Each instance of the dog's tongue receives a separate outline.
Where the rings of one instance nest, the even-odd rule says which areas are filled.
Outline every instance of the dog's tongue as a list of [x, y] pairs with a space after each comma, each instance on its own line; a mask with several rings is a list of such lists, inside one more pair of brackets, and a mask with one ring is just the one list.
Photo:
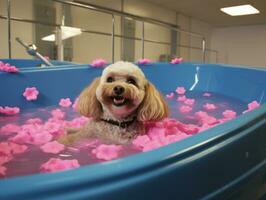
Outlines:
[[114, 101], [115, 104], [120, 104], [124, 103], [125, 99], [122, 97], [115, 97], [113, 101]]

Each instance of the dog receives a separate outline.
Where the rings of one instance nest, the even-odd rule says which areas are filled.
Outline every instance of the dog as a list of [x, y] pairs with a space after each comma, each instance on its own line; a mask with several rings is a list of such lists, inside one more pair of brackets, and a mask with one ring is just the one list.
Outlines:
[[129, 62], [120, 61], [106, 67], [103, 71], [101, 77], [95, 78], [89, 86], [82, 91], [78, 98], [77, 109], [81, 115], [91, 118], [91, 120], [83, 127], [77, 130], [68, 130], [69, 134], [59, 139], [60, 142], [66, 144], [70, 144], [82, 138], [98, 138], [106, 143], [119, 144], [127, 144], [138, 135], [145, 134], [144, 122], [149, 121], [158, 121], [169, 116], [169, 108], [163, 97], [153, 84], [146, 79], [144, 74], [140, 68], [134, 64]]

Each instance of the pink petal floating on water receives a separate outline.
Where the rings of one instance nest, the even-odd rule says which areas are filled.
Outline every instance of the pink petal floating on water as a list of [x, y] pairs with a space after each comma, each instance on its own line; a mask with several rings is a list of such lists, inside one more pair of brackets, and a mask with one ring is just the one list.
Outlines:
[[21, 110], [17, 107], [11, 107], [7, 106], [3, 107], [0, 106], [0, 114], [9, 115], [15, 115], [19, 113], [20, 111]]
[[73, 111], [77, 111], [78, 102], [78, 98], [76, 98], [72, 106], [72, 108], [75, 110]]
[[30, 142], [31, 144], [40, 145], [44, 144], [52, 140], [53, 136], [47, 131], [43, 130], [39, 132], [34, 134], [31, 134], [32, 140]]
[[212, 116], [208, 115], [208, 113], [201, 111], [199, 111], [195, 113], [195, 117], [203, 124], [213, 125], [219, 123], [219, 120]]
[[195, 99], [191, 99], [187, 98], [184, 102], [185, 104], [193, 106], [191, 105], [194, 105], [195, 101]]
[[92, 151], [93, 155], [94, 153], [98, 159], [107, 160], [114, 160], [112, 159], [118, 158], [119, 154], [120, 150], [121, 152], [122, 146], [120, 145], [110, 145], [102, 144], [100, 145], [94, 149]]
[[7, 155], [11, 154], [11, 148], [8, 143], [9, 142], [1, 142], [0, 145], [0, 153], [2, 154], [6, 154]]
[[160, 128], [152, 127], [154, 128], [150, 128], [147, 133], [147, 135], [152, 139], [150, 140], [154, 140], [160, 138], [165, 137], [165, 128]]
[[178, 96], [177, 101], [182, 102], [186, 101], [186, 99], [187, 99], [185, 95], [179, 97]]
[[39, 94], [39, 92], [36, 87], [29, 87], [27, 88], [26, 88], [23, 94], [24, 97], [29, 101], [36, 100]]
[[60, 106], [65, 107], [70, 107], [72, 104], [71, 100], [69, 99], [71, 98], [64, 98], [66, 99], [62, 98], [59, 103]]
[[27, 124], [42, 124], [42, 120], [39, 118], [31, 118], [27, 120], [26, 123]]
[[248, 104], [248, 109], [250, 110], [260, 107], [260, 104], [256, 101], [252, 101], [252, 102]]
[[209, 110], [215, 110], [217, 108], [214, 104], [206, 103], [207, 104], [203, 105], [204, 109]]
[[169, 99], [173, 99], [174, 97], [174, 93], [172, 91], [171, 93], [166, 95], [166, 98]]
[[180, 95], [184, 95], [186, 91], [184, 87], [177, 87], [176, 89], [176, 93]]
[[195, 134], [199, 132], [199, 127], [195, 125], [191, 124], [186, 124], [179, 122], [178, 121], [178, 125], [177, 125], [179, 130], [184, 133], [189, 134]]
[[14, 157], [10, 154], [2, 154], [1, 152], [0, 157], [0, 166], [11, 161], [13, 158]]
[[224, 118], [228, 119], [232, 119], [236, 117], [237, 115], [237, 113], [235, 111], [231, 110], [226, 110], [221, 114], [225, 117]]
[[63, 119], [65, 117], [65, 113], [59, 109], [55, 109], [51, 111], [51, 115], [55, 118], [59, 119]]
[[11, 148], [12, 153], [15, 154], [20, 154], [25, 152], [26, 150], [27, 152], [28, 147], [26, 145], [22, 145], [14, 143], [9, 143], [9, 145]]
[[142, 149], [145, 145], [151, 141], [149, 137], [146, 135], [139, 135], [141, 136], [137, 136], [132, 142], [133, 145], [139, 149]]
[[91, 66], [96, 68], [97, 67], [102, 67], [107, 64], [107, 61], [103, 59], [99, 58], [101, 59], [96, 59], [92, 61]]
[[0, 166], [0, 175], [5, 176], [6, 174], [6, 172], [7, 168], [3, 166]]
[[12, 66], [8, 63], [5, 63], [1, 62], [0, 65], [0, 71], [2, 71], [10, 73], [15, 73], [19, 72], [19, 69], [14, 66]]
[[18, 134], [17, 134], [13, 137], [9, 138], [9, 142], [10, 141], [21, 144], [28, 143], [30, 142], [32, 138], [28, 132], [23, 130], [21, 131], [19, 131]]
[[64, 150], [65, 148], [65, 146], [56, 141], [51, 141], [53, 142], [49, 142], [45, 144], [40, 147], [43, 152], [56, 154]]
[[153, 62], [149, 59], [145, 58], [144, 59], [140, 59], [138, 60], [138, 64], [139, 64], [143, 65], [152, 63]]
[[158, 148], [162, 146], [163, 146], [163, 144], [156, 140], [151, 140], [153, 141], [148, 142], [144, 147], [142, 151], [145, 152], [153, 150]]
[[56, 133], [61, 129], [61, 125], [60, 124], [55, 122], [50, 122], [48, 121], [44, 124], [43, 129], [47, 131], [51, 134], [55, 134]]
[[244, 113], [248, 112], [261, 106], [260, 105], [257, 101], [252, 101], [252, 102], [248, 104], [248, 109], [242, 112]]
[[203, 96], [206, 97], [210, 97], [211, 95], [212, 94], [205, 92], [207, 93], [203, 93]]
[[64, 160], [56, 158], [50, 158], [46, 163], [42, 164], [40, 168], [41, 172], [55, 172], [63, 170], [67, 170], [76, 168], [80, 167], [80, 165], [76, 159], [70, 160]]
[[173, 64], [181, 64], [179, 63], [183, 62], [183, 58], [176, 58], [172, 59], [170, 63]]
[[4, 125], [2, 128], [1, 126], [0, 133], [1, 134], [8, 135], [12, 133], [16, 133], [16, 132], [20, 131], [21, 128], [19, 128], [21, 127], [15, 124], [8, 124]]
[[192, 108], [190, 106], [182, 105], [181, 107], [180, 105], [179, 111], [182, 113], [187, 113], [192, 111]]

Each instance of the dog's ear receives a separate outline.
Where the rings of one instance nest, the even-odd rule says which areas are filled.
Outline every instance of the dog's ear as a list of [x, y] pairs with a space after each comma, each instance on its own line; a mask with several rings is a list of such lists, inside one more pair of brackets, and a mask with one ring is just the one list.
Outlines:
[[160, 93], [155, 87], [152, 83], [148, 82], [145, 87], [145, 96], [143, 100], [143, 101], [138, 109], [138, 120], [141, 121], [153, 121], [160, 120], [164, 118], [169, 116], [169, 110], [168, 106], [163, 97]]
[[96, 90], [99, 84], [100, 80], [99, 76], [98, 78], [95, 78], [91, 84], [82, 91], [78, 98], [77, 110], [79, 111], [81, 115], [88, 117], [91, 117], [97, 119], [101, 117], [102, 113], [102, 108], [100, 102], [97, 100], [96, 95]]

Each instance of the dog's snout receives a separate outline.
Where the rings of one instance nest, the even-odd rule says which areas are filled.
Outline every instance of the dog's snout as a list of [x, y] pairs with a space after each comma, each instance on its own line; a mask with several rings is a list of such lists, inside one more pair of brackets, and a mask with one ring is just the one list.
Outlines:
[[125, 89], [123, 88], [125, 87], [119, 86], [115, 86], [113, 90], [115, 91], [113, 92], [117, 95], [119, 95], [123, 94]]

